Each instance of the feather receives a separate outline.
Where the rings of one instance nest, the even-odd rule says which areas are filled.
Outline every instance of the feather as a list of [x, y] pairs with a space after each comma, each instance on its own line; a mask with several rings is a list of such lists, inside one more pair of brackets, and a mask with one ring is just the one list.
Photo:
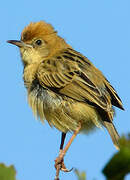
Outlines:
[[[57, 56], [54, 57], [49, 59], [49, 64], [46, 64], [48, 60], [44, 60], [39, 66], [37, 73], [37, 76], [41, 85], [43, 85], [60, 94], [62, 94], [74, 99], [80, 101], [86, 102], [86, 100], [91, 102], [109, 112], [112, 106], [110, 99], [110, 95], [106, 88], [105, 83], [104, 84], [105, 79], [101, 72], [94, 67], [92, 63], [89, 62], [87, 58], [81, 56], [78, 52], [73, 55], [73, 60], [72, 57], [69, 60], [69, 53], [72, 54], [72, 50], [70, 53], [70, 47], [67, 52], [67, 50], [62, 52], [60, 56], [61, 58], [57, 60]], [[51, 71], [54, 69], [55, 73]], [[68, 55], [63, 55], [66, 53]]]
[[116, 129], [112, 122], [110, 122], [104, 121], [104, 125], [108, 131], [110, 135], [114, 145], [115, 145], [116, 149], [120, 150], [118, 149], [120, 149], [119, 146], [119, 138], [120, 138]]

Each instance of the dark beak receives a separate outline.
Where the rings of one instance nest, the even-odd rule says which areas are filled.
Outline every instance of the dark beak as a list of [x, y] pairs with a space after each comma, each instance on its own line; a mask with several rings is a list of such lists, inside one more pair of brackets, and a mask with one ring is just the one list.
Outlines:
[[10, 43], [19, 47], [19, 48], [24, 47], [32, 47], [32, 45], [27, 44], [22, 41], [14, 40], [8, 40], [7, 43]]
[[7, 42], [17, 46], [19, 47], [23, 47], [23, 42], [22, 41], [14, 40], [8, 40]]

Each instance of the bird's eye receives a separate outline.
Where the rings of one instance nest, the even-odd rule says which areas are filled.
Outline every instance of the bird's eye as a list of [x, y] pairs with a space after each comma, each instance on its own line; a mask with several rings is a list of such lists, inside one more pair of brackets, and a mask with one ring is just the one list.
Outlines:
[[36, 42], [36, 45], [40, 46], [42, 43], [42, 41], [40, 40], [36, 40], [35, 44]]

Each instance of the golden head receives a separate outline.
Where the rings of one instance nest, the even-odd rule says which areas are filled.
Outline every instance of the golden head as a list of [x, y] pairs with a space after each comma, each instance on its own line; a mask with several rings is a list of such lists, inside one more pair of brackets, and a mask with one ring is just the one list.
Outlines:
[[51, 25], [43, 21], [40, 21], [35, 23], [31, 22], [27, 27], [25, 27], [21, 34], [21, 39], [20, 41], [12, 40], [7, 41], [19, 47], [20, 49], [22, 59], [24, 63], [24, 64], [28, 64], [40, 62], [45, 58], [49, 57], [53, 55], [59, 51], [66, 48], [68, 46], [62, 38], [57, 35], [57, 33]]
[[54, 31], [54, 29], [51, 25], [44, 22], [45, 21], [41, 21], [39, 22], [34, 23], [32, 22], [26, 27], [25, 27], [21, 34], [21, 40], [25, 42], [32, 41], [32, 39], [35, 39], [39, 37], [39, 38], [42, 37], [47, 36], [45, 35], [50, 35], [54, 33], [56, 33], [56, 31]]

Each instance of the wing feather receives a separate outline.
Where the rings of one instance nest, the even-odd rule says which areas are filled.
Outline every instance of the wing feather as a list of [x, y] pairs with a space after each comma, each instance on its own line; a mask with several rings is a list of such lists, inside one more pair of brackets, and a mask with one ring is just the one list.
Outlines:
[[111, 86], [106, 86], [106, 82], [107, 83], [105, 78], [100, 71], [96, 68], [94, 66], [87, 58], [83, 56], [79, 53], [71, 49], [68, 49], [60, 54], [60, 59], [58, 55], [49, 59], [49, 64], [47, 63], [48, 59], [43, 61], [40, 65], [38, 69], [37, 76], [39, 81], [41, 85], [44, 85], [44, 87], [49, 88], [54, 91], [55, 91], [60, 94], [67, 96], [74, 99], [78, 101], [89, 102], [98, 106], [107, 111], [111, 111], [112, 105], [111, 99], [112, 99], [114, 103], [115, 98], [118, 103], [121, 107], [121, 103], [120, 100], [113, 89], [113, 91], [112, 92]]

